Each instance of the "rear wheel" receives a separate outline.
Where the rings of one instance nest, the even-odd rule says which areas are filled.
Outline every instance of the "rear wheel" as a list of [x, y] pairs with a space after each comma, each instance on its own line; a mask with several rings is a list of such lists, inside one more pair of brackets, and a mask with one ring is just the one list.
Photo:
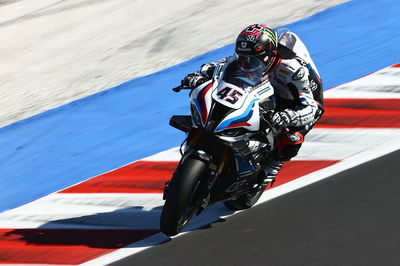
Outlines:
[[161, 214], [160, 223], [160, 228], [163, 233], [168, 236], [172, 236], [178, 234], [181, 230], [188, 222], [192, 217], [200, 208], [199, 200], [200, 191], [202, 188], [202, 176], [206, 167], [206, 163], [197, 159], [192, 158], [183, 162], [176, 171], [169, 185], [167, 197]]
[[237, 198], [233, 200], [225, 201], [224, 204], [226, 207], [232, 210], [240, 210], [247, 209], [253, 206], [259, 199], [263, 193], [266, 187], [266, 185], [260, 185], [256, 188], [255, 188], [253, 192], [242, 195]]

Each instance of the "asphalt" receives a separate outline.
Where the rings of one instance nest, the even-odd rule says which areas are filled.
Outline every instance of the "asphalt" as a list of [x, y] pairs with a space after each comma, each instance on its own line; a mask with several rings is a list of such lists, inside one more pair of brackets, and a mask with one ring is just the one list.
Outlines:
[[400, 150], [330, 177], [301, 189], [264, 203], [219, 222], [148, 249], [111, 265], [115, 266], [132, 265], [291, 265], [400, 265]]

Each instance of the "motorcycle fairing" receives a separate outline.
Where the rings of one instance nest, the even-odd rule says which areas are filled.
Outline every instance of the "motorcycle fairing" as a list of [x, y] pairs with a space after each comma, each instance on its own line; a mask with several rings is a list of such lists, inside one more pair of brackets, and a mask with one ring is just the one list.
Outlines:
[[[260, 126], [259, 101], [263, 99], [267, 98], [273, 95], [274, 91], [272, 87], [269, 82], [268, 82], [251, 91], [244, 91], [244, 96], [242, 97], [243, 101], [240, 108], [239, 108], [225, 117], [217, 127], [216, 126], [215, 132], [219, 132], [226, 129], [237, 128], [244, 128], [250, 131], [258, 131]], [[214, 90], [212, 96], [215, 101], [216, 92], [220, 86]], [[237, 86], [231, 85], [235, 87]]]
[[[247, 107], [245, 110], [239, 109], [240, 112], [236, 111], [229, 115], [219, 124], [215, 130], [215, 132], [218, 132], [228, 128], [243, 127], [248, 129], [252, 131], [255, 131], [259, 129], [259, 124], [257, 120], [256, 119], [252, 119], [253, 117], [258, 118], [259, 116], [259, 112], [258, 108], [253, 108], [259, 100], [259, 98], [254, 98], [251, 102]], [[257, 106], [258, 107], [258, 103]]]
[[195, 105], [199, 114], [200, 114], [202, 125], [205, 126], [211, 105], [212, 101], [210, 96], [212, 91], [213, 86], [216, 80], [212, 79], [204, 83], [198, 87], [194, 89], [191, 93], [191, 103]]
[[[259, 130], [260, 123], [259, 118], [259, 101], [273, 95], [274, 91], [269, 82], [266, 83], [253, 90], [245, 90], [234, 85], [223, 81], [219, 82], [216, 78], [206, 82], [193, 90], [191, 94], [191, 103], [195, 105], [200, 116], [202, 125], [205, 126], [209, 115], [212, 103], [214, 101], [235, 110], [229, 114], [225, 116], [223, 120], [216, 127], [215, 132], [219, 132], [226, 129], [237, 128], [244, 128], [250, 131], [255, 131]], [[217, 94], [226, 88], [238, 91], [241, 94], [234, 103], [225, 100], [233, 98], [222, 98]]]
[[[192, 90], [190, 97], [192, 108], [192, 118], [197, 126], [205, 127], [209, 120], [217, 123], [211, 127], [211, 131], [218, 132], [228, 129], [237, 128], [243, 128], [253, 132], [259, 130], [260, 125], [259, 112], [259, 101], [268, 98], [274, 94], [274, 89], [268, 80], [256, 86], [249, 83], [249, 79], [242, 75], [236, 69], [235, 61], [233, 57], [229, 57], [226, 64], [222, 67], [216, 69], [213, 78]], [[226, 107], [226, 110], [215, 110], [212, 106], [218, 104]], [[219, 118], [213, 119], [215, 114]], [[244, 84], [243, 88], [240, 84]], [[224, 112], [229, 109], [229, 112]]]

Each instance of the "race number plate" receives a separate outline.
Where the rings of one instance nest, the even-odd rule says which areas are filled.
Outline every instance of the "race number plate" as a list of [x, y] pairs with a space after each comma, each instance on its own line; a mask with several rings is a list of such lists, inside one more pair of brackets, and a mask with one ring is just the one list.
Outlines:
[[227, 83], [223, 83], [218, 86], [218, 88], [214, 91], [212, 96], [214, 100], [230, 108], [237, 109], [241, 108], [248, 94], [246, 91], [239, 87]]

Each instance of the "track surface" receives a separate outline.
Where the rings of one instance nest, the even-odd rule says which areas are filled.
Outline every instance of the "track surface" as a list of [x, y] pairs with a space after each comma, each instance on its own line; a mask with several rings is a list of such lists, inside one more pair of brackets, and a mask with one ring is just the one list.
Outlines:
[[[179, 149], [176, 147], [132, 163], [44, 197], [0, 214], [0, 264], [58, 264], [90, 266], [107, 265], [170, 240], [159, 231], [159, 216], [163, 203], [161, 195], [164, 183], [168, 180], [180, 158]], [[399, 83], [400, 65], [396, 64], [360, 79], [326, 91], [326, 113], [314, 130], [307, 135], [307, 140], [296, 158], [284, 166], [278, 177], [274, 187], [262, 196], [259, 203], [272, 200], [284, 194], [368, 161], [400, 149], [400, 98]], [[233, 213], [219, 204], [206, 209], [201, 216], [194, 218], [186, 230], [190, 231], [213, 223]], [[240, 225], [241, 230], [252, 232], [254, 226], [247, 227], [247, 217]], [[389, 231], [397, 231], [395, 222], [384, 229]], [[302, 230], [281, 237], [295, 238]], [[310, 212], [316, 216], [324, 216], [325, 212]], [[350, 201], [354, 204], [358, 203], [363, 206], [364, 201]], [[303, 242], [304, 236], [300, 235], [299, 239]], [[293, 221], [299, 225], [298, 218]], [[269, 240], [269, 236], [263, 239]]]
[[116, 266], [129, 265], [400, 265], [400, 259], [400, 183], [399, 172], [400, 150], [361, 165], [299, 190], [252, 208], [218, 223], [212, 224], [210, 228], [201, 229], [174, 239], [168, 242], [144, 251], [126, 259], [110, 265]]
[[[132, 162], [178, 145], [181, 140], [176, 131], [166, 125], [170, 115], [188, 112], [187, 94], [177, 95], [165, 88], [174, 87], [183, 74], [195, 69], [201, 64], [233, 53], [231, 44], [178, 65], [142, 78], [133, 80], [106, 91], [49, 111], [0, 129], [0, 180], [3, 188], [0, 203], [0, 263], [83, 264], [87, 266], [106, 265], [120, 257], [150, 246], [147, 236], [154, 240], [158, 235], [158, 218], [162, 201], [159, 193], [131, 193], [125, 190], [144, 185], [152, 190], [157, 185], [146, 177], [160, 166], [157, 162], [131, 179], [129, 184], [119, 175], [108, 174], [110, 170], [124, 166], [116, 172], [139, 169], [129, 166]], [[326, 113], [327, 122], [311, 132], [307, 141], [308, 149], [302, 148], [303, 158], [310, 161], [321, 160], [339, 161], [336, 166], [345, 165], [359, 152], [373, 154], [372, 149], [387, 147], [393, 151], [400, 148], [399, 91], [398, 71], [400, 35], [396, 34], [399, 24], [400, 4], [395, 0], [370, 1], [355, 0], [288, 26], [302, 36], [315, 57], [327, 88], [336, 86], [327, 92], [332, 105]], [[172, 248], [173, 252], [156, 254], [158, 262], [152, 257], [139, 265], [171, 263], [168, 255], [182, 250], [174, 246], [181, 245], [192, 249], [182, 251], [190, 257], [175, 256], [180, 265], [205, 264], [285, 264], [357, 264], [347, 258], [347, 254], [361, 258], [359, 264], [390, 265], [392, 260], [398, 265], [395, 252], [398, 248], [393, 240], [399, 225], [379, 212], [390, 213], [392, 220], [397, 206], [391, 211], [364, 207], [378, 206], [380, 201], [369, 196], [390, 195], [397, 186], [370, 187], [356, 190], [349, 182], [341, 185], [353, 193], [371, 190], [366, 200], [353, 200], [361, 195], [349, 195], [350, 201], [344, 196], [329, 206], [345, 206], [331, 215], [332, 208], [322, 208], [326, 203], [319, 200], [329, 194], [322, 190], [302, 189], [308, 192], [319, 191], [305, 199], [298, 193], [292, 193], [298, 198], [282, 197], [262, 206], [268, 209], [259, 211], [249, 210], [222, 223], [213, 224], [210, 229], [194, 231], [194, 238], [205, 236], [207, 240], [171, 242], [159, 248]], [[197, 246], [213, 248], [205, 254], [216, 257], [216, 261], [198, 255]], [[349, 81], [393, 64], [397, 65], [383, 69], [353, 84], [345, 84]], [[217, 262], [219, 253], [231, 261]], [[256, 226], [247, 221], [258, 223], [263, 230], [258, 234]], [[372, 175], [371, 181], [378, 179], [373, 171], [366, 171]], [[350, 221], [355, 217], [367, 217], [361, 221]], [[289, 186], [282, 186], [271, 192], [281, 191]], [[317, 221], [315, 217], [323, 216], [326, 221]], [[159, 172], [156, 178], [169, 176]], [[102, 62], [112, 69], [116, 65]], [[36, 64], [26, 64], [43, 70]], [[254, 257], [245, 260], [249, 253]], [[239, 237], [245, 238], [238, 245]], [[104, 87], [108, 84], [98, 80]], [[227, 253], [219, 247], [228, 248]], [[249, 218], [242, 215], [256, 215]], [[177, 237], [183, 240], [189, 236]], [[324, 176], [317, 172], [314, 176]], [[336, 186], [328, 186], [335, 191]]]

